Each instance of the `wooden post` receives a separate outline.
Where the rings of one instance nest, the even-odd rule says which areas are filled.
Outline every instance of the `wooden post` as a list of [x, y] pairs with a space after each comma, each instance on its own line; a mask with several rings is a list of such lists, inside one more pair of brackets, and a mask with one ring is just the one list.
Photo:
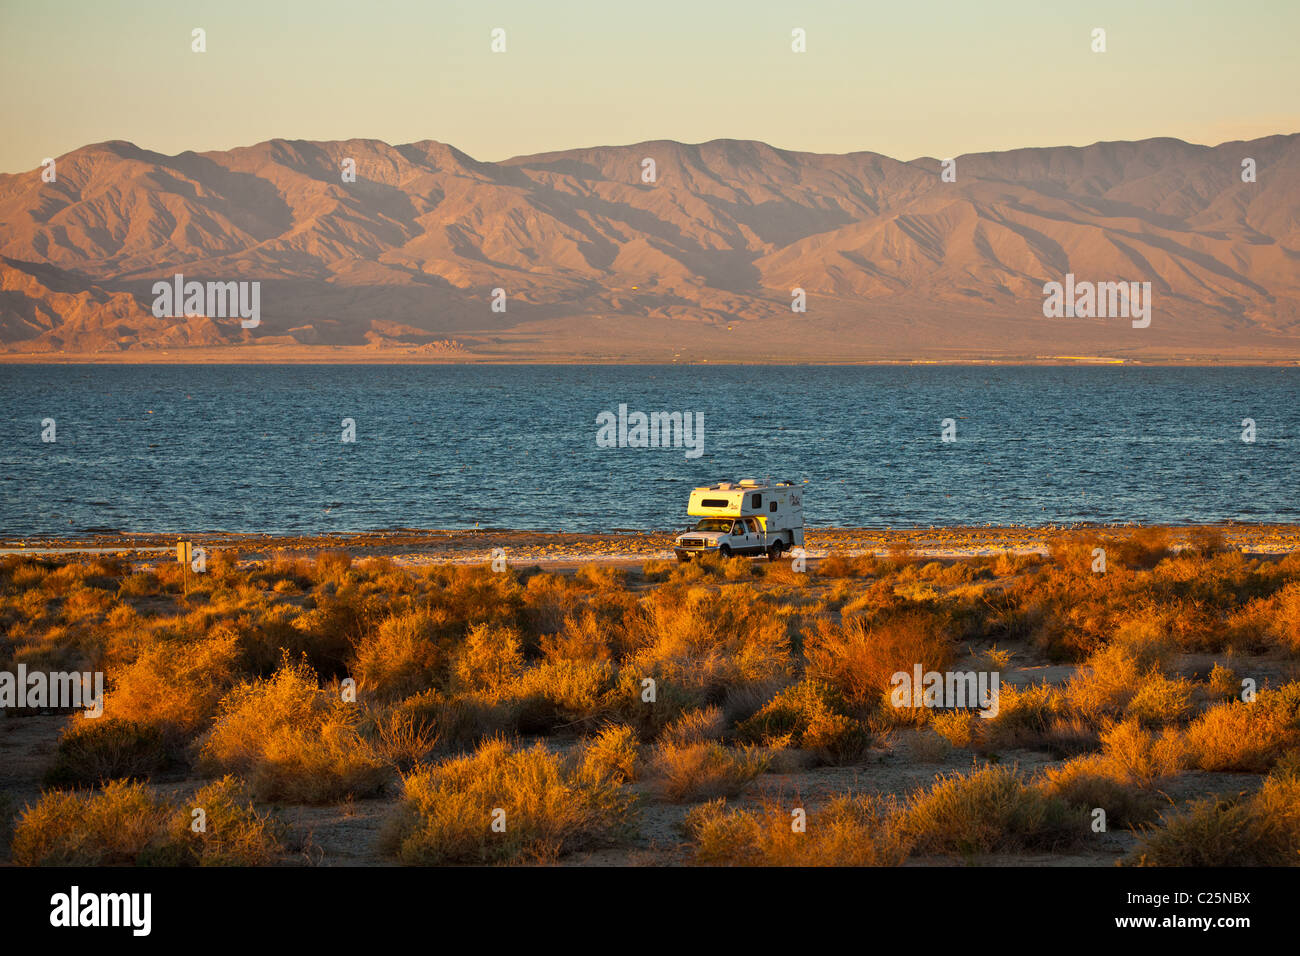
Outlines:
[[192, 557], [193, 546], [191, 541], [177, 541], [177, 560], [183, 565], [183, 597], [188, 598], [188, 574]]

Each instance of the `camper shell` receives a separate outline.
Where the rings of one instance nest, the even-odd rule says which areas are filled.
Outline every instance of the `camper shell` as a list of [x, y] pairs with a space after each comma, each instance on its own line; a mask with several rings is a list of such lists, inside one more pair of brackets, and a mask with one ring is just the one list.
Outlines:
[[736, 482], [726, 481], [693, 489], [689, 498], [688, 515], [700, 519], [689, 529], [678, 535], [674, 543], [674, 552], [680, 562], [699, 554], [718, 553], [724, 556], [766, 554], [770, 560], [776, 560], [786, 551], [804, 545], [802, 490], [789, 481], [774, 482], [746, 479]]

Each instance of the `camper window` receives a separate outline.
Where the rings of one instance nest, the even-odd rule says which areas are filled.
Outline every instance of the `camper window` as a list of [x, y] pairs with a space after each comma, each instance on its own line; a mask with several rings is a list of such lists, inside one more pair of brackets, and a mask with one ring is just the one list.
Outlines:
[[752, 508], [761, 508], [762, 502], [762, 498], [761, 494], [752, 494]]
[[724, 508], [728, 507], [729, 503], [727, 499], [704, 499], [700, 502], [702, 507], [711, 508]]
[[770, 512], [775, 512], [779, 509], [776, 501], [772, 501], [769, 505]]

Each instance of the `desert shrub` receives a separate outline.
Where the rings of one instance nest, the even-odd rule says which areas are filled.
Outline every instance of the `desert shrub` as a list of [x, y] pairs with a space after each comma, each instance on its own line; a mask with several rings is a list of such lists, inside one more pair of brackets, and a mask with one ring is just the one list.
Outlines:
[[381, 621], [377, 628], [365, 635], [356, 647], [353, 669], [360, 688], [373, 694], [382, 701], [406, 697], [432, 687], [441, 682], [447, 670], [447, 643], [450, 637], [446, 611], [418, 609], [395, 614]]
[[971, 746], [974, 739], [977, 717], [968, 711], [940, 711], [932, 714], [931, 727], [953, 747], [963, 749]]
[[1078, 573], [1089, 573], [1094, 561], [1093, 550], [1101, 544], [1096, 541], [1087, 541], [1072, 537], [1062, 537], [1052, 540], [1048, 547], [1048, 556], [1053, 565], [1061, 569]]
[[258, 799], [320, 804], [349, 795], [366, 795], [378, 791], [389, 777], [389, 770], [371, 744], [359, 733], [360, 707], [342, 700], [341, 694], [320, 688], [315, 674], [307, 665], [286, 663], [273, 677], [238, 686], [220, 702], [219, 717], [202, 742], [198, 767], [202, 772], [216, 774], [236, 773], [246, 778]]
[[138, 570], [123, 578], [119, 586], [118, 593], [119, 597], [144, 597], [157, 595], [160, 591], [161, 585], [158, 575], [148, 570]]
[[997, 714], [989, 718], [981, 718], [976, 726], [981, 749], [990, 750], [1017, 748], [1033, 748], [1045, 745], [1051, 738], [1051, 728], [1064, 711], [1060, 690], [1048, 684], [1031, 684], [1021, 687], [1009, 684], [999, 684]]
[[1280, 645], [1291, 654], [1300, 654], [1300, 582], [1293, 582], [1280, 589], [1274, 597], [1273, 633]]
[[880, 571], [880, 565], [874, 555], [851, 556], [836, 554], [832, 554], [820, 560], [816, 566], [815, 572], [818, 577], [839, 578], [857, 578], [871, 576]]
[[843, 764], [858, 760], [870, 747], [874, 737], [860, 721], [842, 714], [830, 713], [819, 713], [811, 719], [801, 735], [799, 746], [815, 755], [822, 762], [833, 764]]
[[1191, 762], [1203, 770], [1230, 770], [1265, 773], [1286, 752], [1300, 746], [1300, 682], [1292, 682], [1278, 688], [1261, 690], [1252, 703], [1236, 700], [1210, 707], [1189, 724], [1185, 734]]
[[1159, 826], [1144, 827], [1138, 845], [1124, 862], [1144, 866], [1272, 866], [1295, 865], [1300, 855], [1300, 780], [1293, 776], [1269, 776], [1256, 794], [1232, 798], [1212, 797], [1196, 801], [1186, 808], [1163, 817]]
[[663, 582], [669, 579], [675, 567], [674, 562], [665, 560], [651, 559], [642, 564], [642, 574], [647, 582]]
[[552, 662], [567, 661], [612, 661], [615, 640], [612, 627], [589, 608], [584, 608], [579, 613], [566, 616], [558, 633], [544, 635], [540, 640], [540, 647], [545, 659]]
[[189, 739], [209, 724], [221, 697], [234, 683], [240, 651], [237, 635], [228, 630], [214, 629], [210, 638], [196, 642], [159, 641], [143, 649], [136, 660], [114, 674], [113, 685], [105, 700], [105, 717], [155, 726], [171, 748]]
[[661, 739], [665, 742], [677, 745], [684, 745], [720, 739], [728, 728], [722, 709], [714, 705], [683, 712], [664, 729]]
[[[579, 757], [554, 754], [540, 744], [523, 750], [502, 739], [485, 742], [475, 753], [416, 771], [405, 778], [402, 798], [381, 839], [382, 848], [405, 864], [485, 863], [549, 858], [577, 850], [614, 844], [627, 837], [632, 814], [632, 798], [605, 769], [585, 764]], [[494, 830], [494, 819], [505, 825]]]
[[58, 787], [95, 786], [115, 778], [148, 779], [154, 772], [167, 768], [172, 761], [161, 730], [155, 725], [130, 720], [105, 718], [73, 718], [60, 737], [53, 764], [45, 775], [45, 786]]
[[[409, 701], [419, 699], [417, 695], [397, 705], [384, 708], [373, 714], [363, 726], [363, 730], [378, 756], [400, 772], [408, 771], [440, 749], [442, 734], [432, 708], [405, 706]], [[437, 695], [435, 690], [426, 693]]]
[[1172, 535], [1168, 528], [1148, 527], [1138, 529], [1125, 537], [1106, 544], [1107, 558], [1132, 568], [1152, 568], [1172, 553]]
[[1090, 720], [1099, 721], [1108, 717], [1119, 717], [1127, 711], [1135, 698], [1150, 685], [1157, 685], [1140, 701], [1139, 708], [1149, 713], [1157, 711], [1162, 707], [1178, 709], [1180, 698], [1190, 693], [1190, 687], [1179, 684], [1171, 686], [1163, 676], [1161, 668], [1171, 659], [1176, 649], [1150, 621], [1135, 620], [1121, 627], [1110, 644], [1093, 654], [1081, 671], [1069, 683], [1066, 691], [1072, 708]]
[[1092, 726], [1072, 711], [1069, 701], [1062, 689], [1048, 684], [1032, 684], [1021, 687], [1003, 683], [999, 686], [996, 714], [988, 718], [980, 717], [971, 721], [970, 730], [975, 749], [981, 752], [994, 752], [1009, 749], [1043, 749], [1059, 756], [1075, 754], [1092, 748], [1097, 742], [1097, 735]]
[[623, 663], [622, 670], [698, 692], [707, 703], [720, 701], [729, 687], [758, 684], [779, 679], [790, 671], [789, 641], [784, 624], [765, 607], [755, 602], [747, 589], [739, 588], [717, 593], [694, 589], [683, 598], [661, 591], [648, 598], [626, 624], [631, 651]]
[[703, 581], [711, 576], [711, 569], [717, 565], [709, 565], [704, 558], [692, 559], [678, 565], [672, 569], [668, 579], [670, 583], [680, 585]]
[[861, 722], [848, 715], [843, 697], [832, 686], [813, 680], [804, 680], [783, 690], [751, 717], [738, 727], [741, 738], [762, 743], [788, 737], [792, 745], [814, 752], [821, 761], [831, 763], [846, 763], [859, 757], [871, 746], [872, 738]]
[[650, 766], [650, 775], [655, 778], [662, 797], [672, 802], [691, 802], [723, 796], [735, 796], [767, 767], [769, 756], [758, 748], [732, 749], [713, 741], [683, 744], [661, 743], [655, 748]]
[[1102, 752], [1093, 765], [1102, 765], [1114, 777], [1146, 784], [1176, 775], [1186, 767], [1188, 758], [1185, 740], [1176, 728], [1164, 728], [1158, 732], [1143, 728], [1137, 720], [1132, 718], [1106, 726], [1100, 733]]
[[1098, 808], [1105, 810], [1107, 826], [1132, 826], [1154, 818], [1160, 803], [1160, 798], [1143, 784], [1147, 782], [1133, 778], [1118, 764], [1102, 755], [1087, 755], [1074, 758], [1057, 767], [1047, 768], [1044, 789], [1051, 796], [1058, 797], [1075, 806], [1091, 811]]
[[69, 625], [59, 624], [47, 626], [25, 622], [35, 630], [44, 632], [38, 636], [20, 643], [12, 636], [5, 642], [11, 651], [13, 663], [25, 663], [29, 671], [47, 671], [78, 672], [94, 668], [92, 663], [100, 657], [100, 628], [81, 623]]
[[[379, 735], [378, 745], [391, 760], [404, 761], [412, 746], [418, 750], [424, 740], [436, 749], [457, 750], [473, 749], [483, 739], [511, 731], [517, 726], [519, 706], [516, 701], [501, 699], [491, 695], [471, 694], [449, 695], [436, 689], [431, 689], [392, 706], [377, 731]], [[385, 741], [386, 733], [392, 739]]]
[[[944, 671], [953, 658], [953, 647], [933, 615], [917, 612], [903, 612], [873, 624], [854, 617], [835, 625], [821, 620], [807, 637], [804, 650], [807, 661], [806, 673], [811, 678], [825, 682], [839, 691], [852, 707], [883, 707], [891, 689], [892, 676], [900, 671], [911, 675], [915, 664], [920, 664], [923, 671]], [[911, 707], [902, 712], [894, 708], [900, 718], [905, 718]]]
[[[271, 813], [258, 813], [249, 800], [244, 783], [238, 777], [226, 776], [207, 785], [181, 804], [171, 826], [178, 835], [177, 842], [187, 843], [189, 861], [204, 866], [246, 866], [269, 865], [283, 852], [289, 829]], [[204, 812], [204, 829], [196, 834], [193, 828], [193, 811], [197, 807]]]
[[1216, 662], [1213, 666], [1207, 680], [1207, 693], [1213, 699], [1219, 701], [1226, 701], [1234, 699], [1241, 693], [1242, 687], [1240, 680], [1233, 670]]
[[716, 551], [694, 557], [689, 563], [709, 578], [722, 578], [729, 564], [736, 561], [747, 561], [748, 559], [733, 557], [725, 557]]
[[[96, 866], [122, 864], [170, 866], [246, 866], [271, 864], [282, 851], [287, 828], [270, 814], [259, 814], [247, 800], [241, 782], [230, 776], [204, 787], [186, 801], [174, 802], [151, 793], [143, 784], [113, 781], [100, 792], [49, 792], [25, 811], [14, 834], [14, 860], [21, 865], [68, 866]], [[203, 809], [203, 830], [195, 833], [193, 809]]]
[[511, 683], [494, 689], [497, 699], [513, 701], [518, 710], [517, 724], [520, 732], [535, 733], [548, 732], [561, 726], [572, 728], [584, 723], [594, 723], [610, 713], [609, 699], [614, 687], [615, 670], [611, 662], [596, 660], [548, 660], [537, 665], [523, 669]]
[[41, 582], [41, 587], [47, 592], [54, 595], [65, 596], [80, 588], [94, 587], [115, 591], [119, 584], [118, 580], [127, 570], [126, 563], [115, 557], [103, 556], [89, 561], [67, 561], [55, 565], [53, 569]]
[[640, 760], [640, 750], [634, 731], [625, 725], [609, 725], [586, 744], [583, 757], [583, 769], [586, 774], [595, 778], [607, 778], [619, 783], [636, 781]]
[[[436, 587], [428, 595], [436, 606], [443, 609], [460, 630], [467, 630], [479, 624], [523, 630], [526, 625], [542, 632], [555, 629], [549, 625], [549, 615], [556, 614], [558, 620], [572, 603], [573, 586], [567, 579], [554, 575], [539, 575], [529, 578], [527, 592], [521, 589], [518, 576], [512, 568], [498, 574], [486, 564], [481, 566], [430, 566], [422, 571], [425, 580]], [[556, 586], [549, 589], [545, 586], [549, 580]], [[541, 626], [545, 617], [547, 626]]]
[[140, 857], [157, 856], [169, 859], [178, 852], [170, 826], [173, 808], [152, 794], [143, 784], [115, 781], [107, 784], [102, 791], [85, 793], [54, 791], [44, 794], [35, 806], [29, 806], [19, 818], [12, 843], [14, 863], [31, 866], [97, 866], [138, 862]]
[[758, 565], [765, 580], [781, 589], [778, 593], [786, 600], [790, 600], [810, 588], [812, 575], [807, 572], [806, 560], [803, 564], [797, 564], [796, 559], [786, 559], [774, 562], [769, 562]]
[[[610, 697], [611, 715], [633, 727], [642, 741], [651, 741], [658, 737], [665, 728], [684, 713], [708, 705], [706, 690], [700, 687], [640, 674], [633, 667], [625, 666], [619, 670], [615, 687]], [[647, 699], [651, 688], [643, 682], [653, 679], [653, 699]]]
[[1223, 639], [1226, 647], [1234, 653], [1265, 653], [1273, 648], [1275, 641], [1272, 624], [1272, 614], [1273, 602], [1271, 598], [1258, 598], [1241, 607], [1230, 610], [1226, 616]]
[[270, 560], [259, 565], [250, 575], [251, 579], [260, 584], [273, 587], [279, 582], [284, 581], [291, 583], [296, 591], [309, 587], [314, 583], [315, 577], [313, 564], [308, 560], [283, 551], [278, 551], [272, 555]]
[[1037, 553], [1024, 553], [1002, 552], [993, 559], [991, 570], [996, 577], [1007, 577], [1021, 573], [1033, 567], [1042, 561], [1042, 556]]
[[61, 610], [63, 619], [68, 622], [74, 622], [95, 618], [106, 613], [115, 604], [115, 597], [103, 591], [95, 588], [80, 587], [70, 591], [64, 600]]
[[937, 585], [950, 587], [969, 583], [975, 580], [977, 576], [977, 570], [967, 561], [953, 561], [946, 564], [938, 561], [932, 561], [922, 566], [918, 572], [918, 577], [931, 582]]
[[697, 862], [709, 865], [795, 866], [899, 866], [908, 854], [908, 842], [895, 825], [895, 804], [883, 798], [848, 794], [833, 797], [824, 807], [807, 812], [804, 832], [796, 832], [792, 826], [792, 808], [769, 801], [758, 811], [728, 809], [723, 798], [693, 808], [685, 819], [685, 831], [694, 843]]
[[453, 664], [453, 677], [457, 688], [472, 691], [497, 691], [518, 678], [523, 666], [522, 637], [515, 628], [478, 624], [471, 629]]
[[352, 557], [348, 552], [341, 550], [322, 550], [317, 554], [313, 569], [313, 576], [317, 583], [334, 582], [339, 582], [345, 578], [352, 565]]
[[1257, 598], [1230, 614], [1228, 621], [1228, 629], [1231, 643], [1242, 650], [1262, 652], [1277, 648], [1291, 655], [1300, 654], [1300, 582], [1290, 582], [1271, 594]]
[[1025, 850], [1056, 850], [1076, 844], [1088, 833], [1088, 818], [1082, 811], [1022, 781], [1011, 766], [987, 766], [965, 774], [942, 775], [932, 787], [910, 798], [900, 821], [902, 832], [914, 840], [915, 853], [971, 854]]
[[1110, 639], [1118, 623], [1115, 598], [1131, 575], [1120, 566], [1112, 566], [1105, 575], [1092, 572], [1092, 544], [1068, 543], [1059, 548], [1053, 547], [1053, 564], [1013, 582], [992, 604], [995, 612], [989, 621], [986, 636], [991, 638], [1028, 641], [1056, 660], [1080, 660], [1097, 651]]
[[20, 555], [6, 555], [0, 561], [0, 579], [7, 588], [17, 591], [26, 591], [41, 587], [50, 573], [58, 566], [56, 562], [32, 556]]
[[1189, 715], [1192, 709], [1193, 683], [1183, 678], [1173, 679], [1154, 673], [1148, 675], [1128, 703], [1127, 713], [1145, 725], [1159, 727], [1181, 722]]
[[294, 658], [304, 657], [317, 673], [333, 676], [345, 676], [356, 646], [370, 629], [370, 617], [378, 613], [375, 607], [353, 600], [354, 595], [324, 595], [315, 598], [315, 606], [289, 619], [290, 631], [279, 631], [280, 642], [276, 650], [277, 654], [286, 651]]
[[734, 557], [729, 559], [724, 563], [722, 571], [724, 579], [731, 581], [746, 580], [761, 575], [763, 571], [763, 565], [758, 564], [748, 557]]
[[585, 585], [598, 589], [618, 589], [625, 585], [627, 578], [627, 571], [621, 568], [607, 564], [591, 563], [579, 567], [575, 573], [576, 580]]

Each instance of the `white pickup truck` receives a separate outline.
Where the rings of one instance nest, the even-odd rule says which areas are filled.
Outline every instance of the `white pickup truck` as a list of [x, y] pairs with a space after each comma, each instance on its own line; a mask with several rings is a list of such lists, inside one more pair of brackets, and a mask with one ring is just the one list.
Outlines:
[[766, 554], [769, 560], [778, 560], [785, 551], [804, 545], [802, 492], [790, 482], [763, 482], [747, 479], [737, 482], [724, 482], [694, 489], [689, 499], [688, 514], [701, 519], [690, 529], [677, 536], [674, 543], [674, 552], [679, 562], [686, 562], [694, 555], [716, 553], [722, 556]]

